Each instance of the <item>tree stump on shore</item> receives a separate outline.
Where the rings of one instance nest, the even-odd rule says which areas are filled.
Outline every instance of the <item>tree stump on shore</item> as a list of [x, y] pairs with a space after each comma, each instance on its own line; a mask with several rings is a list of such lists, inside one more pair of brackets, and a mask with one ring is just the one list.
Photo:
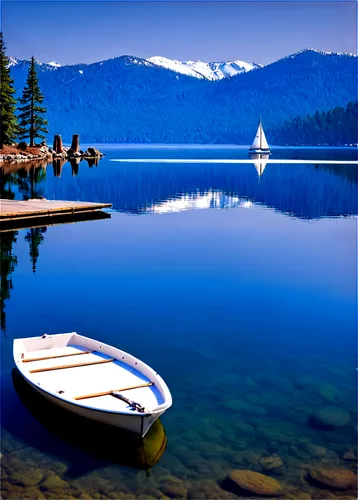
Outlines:
[[63, 153], [63, 146], [62, 139], [61, 135], [57, 134], [54, 137], [53, 150], [54, 148], [55, 153], [59, 154]]
[[78, 134], [74, 134], [72, 139], [71, 150], [76, 153], [79, 152], [79, 136]]

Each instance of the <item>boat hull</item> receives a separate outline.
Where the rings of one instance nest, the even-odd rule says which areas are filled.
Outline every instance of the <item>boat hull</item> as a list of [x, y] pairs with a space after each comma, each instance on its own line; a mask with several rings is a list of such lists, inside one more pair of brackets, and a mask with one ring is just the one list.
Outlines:
[[[12, 371], [13, 386], [25, 409], [32, 414], [34, 418], [52, 434], [62, 440], [96, 458], [141, 470], [147, 470], [155, 466], [160, 460], [166, 448], [167, 440], [165, 430], [159, 417], [152, 425], [144, 438], [132, 432], [76, 415], [51, 402], [29, 384], [16, 367]], [[53, 442], [36, 437], [29, 427], [24, 426], [15, 429], [18, 433], [17, 437], [28, 446], [38, 446], [46, 454], [49, 450], [62, 462], [64, 457], [62, 447], [54, 449]], [[11, 433], [14, 428], [11, 420], [7, 422], [7, 430]], [[76, 467], [76, 456], [73, 464]]]
[[269, 149], [250, 149], [248, 153], [249, 154], [264, 154], [268, 155], [271, 154], [271, 150]]
[[160, 417], [165, 411], [165, 410], [151, 414], [146, 414], [142, 416], [125, 414], [110, 412], [94, 409], [90, 409], [85, 407], [70, 403], [59, 398], [56, 398], [27, 380], [27, 383], [50, 402], [57, 405], [66, 410], [80, 416], [109, 425], [130, 431], [135, 433], [142, 437], [144, 437], [156, 419]]

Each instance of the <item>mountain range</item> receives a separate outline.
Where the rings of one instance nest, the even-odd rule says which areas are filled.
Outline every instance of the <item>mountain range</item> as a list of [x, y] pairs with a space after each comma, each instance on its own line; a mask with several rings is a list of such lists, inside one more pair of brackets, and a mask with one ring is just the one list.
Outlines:
[[[265, 130], [270, 143], [270, 133], [280, 128], [284, 122], [298, 115], [304, 116], [339, 106], [344, 106], [350, 101], [356, 100], [357, 76], [357, 56], [350, 54], [329, 53], [311, 49], [305, 49], [266, 66], [240, 60], [205, 63], [201, 61], [175, 61], [159, 56], [146, 59], [130, 56], [123, 56], [91, 64], [82, 64], [62, 66], [52, 61], [48, 63], [38, 62], [39, 82], [45, 98], [49, 123], [49, 140], [56, 133], [61, 133], [65, 142], [69, 142], [73, 133], [80, 133], [82, 142], [147, 142], [170, 143], [231, 143], [246, 144], [252, 141], [259, 115], [263, 116]], [[19, 97], [26, 79], [29, 62], [10, 57], [10, 66]]]
[[[164, 68], [178, 73], [197, 78], [209, 80], [213, 81], [231, 77], [244, 72], [264, 66], [258, 64], [239, 60], [215, 62], [191, 61], [178, 61], [159, 56], [155, 56], [146, 59], [131, 57], [130, 60], [132, 64], [142, 65], [155, 67], [156, 66]], [[43, 70], [51, 70], [61, 68], [60, 64], [53, 61], [46, 63], [37, 60], [38, 65]], [[28, 64], [28, 61], [10, 57], [9, 62], [10, 67], [16, 66], [22, 64]], [[95, 64], [103, 64], [103, 61]]]

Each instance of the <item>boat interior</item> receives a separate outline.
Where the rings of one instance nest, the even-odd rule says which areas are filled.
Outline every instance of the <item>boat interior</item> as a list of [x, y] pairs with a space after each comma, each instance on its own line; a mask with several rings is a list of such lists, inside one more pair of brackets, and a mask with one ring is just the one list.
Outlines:
[[[64, 342], [45, 342], [37, 350], [30, 347], [39, 347], [39, 344], [30, 344], [25, 341], [34, 339], [21, 339], [23, 349], [21, 353], [21, 370], [34, 385], [68, 402], [93, 409], [121, 413], [140, 414], [153, 412], [160, 405], [164, 403], [164, 397], [148, 373], [144, 375], [141, 365], [148, 369], [146, 365], [133, 357], [117, 349], [99, 343], [88, 338], [90, 347], [70, 342], [81, 338], [75, 333], [76, 337], [68, 337], [69, 343], [58, 346]], [[126, 357], [131, 359], [129, 363], [124, 361]], [[54, 334], [52, 338], [61, 337]]]

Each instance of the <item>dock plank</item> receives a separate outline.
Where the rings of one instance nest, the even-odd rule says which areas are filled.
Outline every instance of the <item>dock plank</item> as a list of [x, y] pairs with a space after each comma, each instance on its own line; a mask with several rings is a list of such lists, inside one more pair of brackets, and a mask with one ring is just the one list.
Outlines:
[[66, 224], [75, 224], [81, 222], [95, 221], [109, 219], [111, 218], [111, 214], [100, 210], [89, 210], [85, 211], [71, 213], [65, 212], [52, 215], [47, 213], [30, 217], [29, 216], [18, 218], [8, 218], [4, 220], [0, 219], [0, 234], [5, 232], [26, 229], [32, 228], [56, 226]]
[[112, 204], [108, 203], [76, 202], [69, 201], [37, 199], [24, 201], [18, 200], [10, 200], [0, 199], [0, 219], [3, 220], [9, 218], [20, 218], [24, 216], [35, 216], [62, 212], [73, 212], [99, 210], [112, 207]]
[[12, 200], [0, 199], [0, 232], [6, 231], [8, 228], [13, 229], [17, 227], [47, 226], [59, 222], [65, 223], [73, 221], [88, 220], [106, 218], [110, 218], [110, 215], [102, 211], [102, 209], [113, 207], [111, 203], [102, 203], [38, 199], [24, 200]]

